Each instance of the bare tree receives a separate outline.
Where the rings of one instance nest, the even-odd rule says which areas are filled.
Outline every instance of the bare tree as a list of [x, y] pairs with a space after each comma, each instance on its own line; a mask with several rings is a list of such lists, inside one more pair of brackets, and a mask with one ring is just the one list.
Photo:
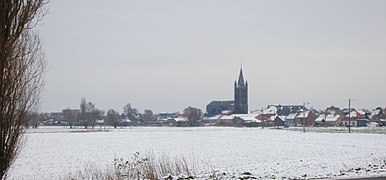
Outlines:
[[197, 121], [201, 119], [203, 114], [201, 110], [197, 108], [191, 107], [189, 107], [184, 109], [183, 114], [188, 119], [189, 123], [190, 126], [193, 127], [198, 125]]
[[117, 128], [119, 121], [118, 121], [120, 117], [119, 114], [120, 113], [112, 109], [111, 109], [107, 111], [107, 118], [108, 124], [114, 126], [114, 128]]
[[130, 103], [126, 104], [128, 105], [125, 105], [123, 109], [124, 109], [124, 114], [128, 117], [130, 118], [132, 116], [138, 115], [139, 113], [137, 109], [136, 108], [132, 108], [132, 107]]
[[48, 2], [45, 0], [1, 0], [0, 4], [0, 93], [0, 175], [2, 179], [6, 178], [8, 170], [19, 151], [21, 147], [23, 132], [27, 123], [38, 110], [40, 95], [44, 82], [43, 76], [46, 68], [46, 62], [41, 47], [39, 36], [32, 30], [45, 14], [44, 5]]
[[123, 108], [124, 110], [123, 114], [130, 120], [134, 122], [139, 123], [141, 120], [141, 115], [137, 109], [132, 107], [130, 103], [129, 103]]
[[90, 126], [92, 126], [92, 128], [95, 124], [96, 118], [97, 120], [97, 111], [95, 107], [95, 104], [91, 103], [93, 102], [89, 102], [85, 104], [84, 122], [85, 129], [86, 129]]
[[144, 109], [144, 112], [142, 116], [141, 115], [142, 120], [145, 124], [148, 123], [153, 120], [153, 114], [152, 110], [150, 110], [146, 109], [145, 111]]

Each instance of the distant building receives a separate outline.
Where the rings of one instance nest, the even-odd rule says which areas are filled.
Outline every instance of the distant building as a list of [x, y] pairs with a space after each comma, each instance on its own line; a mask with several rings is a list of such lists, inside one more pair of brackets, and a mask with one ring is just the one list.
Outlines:
[[244, 126], [244, 120], [239, 117], [234, 116], [230, 115], [223, 115], [219, 117], [216, 124], [218, 126], [225, 126], [240, 127]]
[[61, 112], [52, 112], [50, 113], [49, 114], [49, 119], [51, 119], [55, 122], [56, 121], [63, 121], [64, 120], [63, 117], [63, 113]]
[[178, 114], [176, 113], [159, 113], [157, 116], [157, 120], [174, 119], [173, 118], [179, 117], [178, 116]]
[[70, 126], [74, 125], [75, 124], [79, 121], [81, 113], [80, 109], [73, 109], [67, 108], [69, 109], [64, 109], [62, 110], [63, 118], [64, 120], [68, 122]]
[[274, 116], [273, 125], [274, 126], [278, 126], [276, 127], [282, 126], [286, 126], [286, 122], [285, 119], [279, 116]]
[[232, 111], [234, 108], [234, 101], [213, 101], [207, 105], [206, 108], [206, 112], [207, 112], [206, 116], [210, 117], [222, 114], [222, 112], [230, 110]]
[[303, 110], [305, 111], [298, 112], [294, 120], [295, 120], [295, 125], [300, 126], [298, 125], [302, 126], [304, 125], [307, 126], [311, 126], [315, 124], [315, 121], [317, 117], [313, 112], [308, 110]]
[[321, 126], [326, 127], [339, 126], [342, 122], [343, 116], [339, 114], [321, 114], [315, 121], [315, 126]]
[[247, 114], [248, 112], [248, 82], [244, 80], [242, 68], [240, 70], [238, 82], [235, 81], [234, 86], [234, 113], [237, 114]]
[[315, 126], [321, 126], [328, 127], [335, 126], [339, 126], [341, 125], [344, 118], [344, 115], [341, 109], [337, 107], [332, 106], [328, 108], [327, 108], [324, 113], [319, 116], [315, 121]]
[[374, 109], [370, 116], [370, 122], [381, 124], [383, 119], [384, 121], [386, 118], [385, 113], [384, 115], [384, 110], [380, 107], [376, 107], [378, 108]]
[[365, 127], [368, 125], [369, 121], [370, 120], [366, 118], [365, 112], [361, 110], [357, 110], [353, 108], [349, 109], [347, 108], [342, 110], [344, 117], [342, 121], [342, 123], [344, 126], [361, 127]]
[[286, 126], [303, 126], [303, 122], [305, 119], [305, 125], [308, 126], [313, 125], [315, 121], [316, 117], [315, 113], [312, 111], [301, 105], [268, 105], [268, 107], [264, 109], [262, 109], [261, 114], [257, 115], [257, 119], [264, 121], [265, 121], [265, 125], [270, 126], [281, 126], [283, 122], [284, 122]]
[[[286, 105], [284, 106], [280, 105], [276, 105], [278, 106], [273, 106], [277, 109], [275, 110], [277, 115], [282, 116], [289, 116], [290, 114], [297, 113], [302, 111], [302, 109], [308, 110], [307, 108], [301, 105]], [[269, 107], [271, 107], [270, 105]]]
[[234, 99], [232, 102], [231, 100], [225, 101], [213, 101], [209, 103], [206, 107], [206, 112], [205, 116], [210, 117], [222, 114], [231, 114], [229, 113], [238, 114], [248, 114], [248, 82], [244, 80], [243, 71], [241, 67], [240, 71], [238, 81], [235, 81], [234, 86]]

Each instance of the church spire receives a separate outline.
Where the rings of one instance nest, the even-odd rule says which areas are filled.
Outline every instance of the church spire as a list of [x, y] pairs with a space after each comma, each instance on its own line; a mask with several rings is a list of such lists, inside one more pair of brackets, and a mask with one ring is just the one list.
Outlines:
[[234, 105], [234, 112], [232, 113], [239, 114], [247, 114], [248, 112], [248, 82], [244, 79], [242, 66], [241, 66], [237, 84], [237, 86], [235, 81]]
[[242, 68], [241, 66], [239, 75], [238, 84], [240, 86], [244, 86], [244, 80]]

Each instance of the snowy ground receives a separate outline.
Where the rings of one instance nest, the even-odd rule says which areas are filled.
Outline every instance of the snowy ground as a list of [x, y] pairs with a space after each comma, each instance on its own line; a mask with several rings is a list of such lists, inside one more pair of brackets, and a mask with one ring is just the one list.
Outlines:
[[10, 174], [10, 179], [58, 179], [82, 169], [90, 165], [97, 168], [104, 168], [113, 164], [114, 158], [130, 158], [135, 152], [146, 153], [151, 151], [157, 156], [167, 155], [172, 156], [183, 156], [198, 166], [198, 171], [210, 173], [214, 170], [228, 174], [240, 175], [245, 172], [250, 172], [256, 177], [265, 178], [292, 178], [297, 177], [314, 178], [340, 178], [386, 176], [385, 162], [386, 158], [386, 135], [382, 134], [317, 133], [255, 128], [236, 128], [214, 127], [186, 128], [161, 127], [157, 128], [147, 127], [139, 128], [111, 129], [107, 132], [84, 132], [78, 129], [75, 133], [68, 129], [45, 128], [28, 131], [25, 145]]

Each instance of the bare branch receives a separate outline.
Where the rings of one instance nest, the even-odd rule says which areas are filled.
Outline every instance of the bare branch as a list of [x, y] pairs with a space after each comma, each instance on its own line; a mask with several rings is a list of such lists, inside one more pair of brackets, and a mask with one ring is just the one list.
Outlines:
[[46, 63], [44, 55], [42, 51], [38, 35], [32, 30], [45, 14], [44, 5], [49, 2], [45, 0], [1, 0], [0, 3], [0, 95], [0, 173], [1, 179], [5, 179], [9, 168], [20, 150], [24, 129], [28, 122], [38, 109], [40, 96], [44, 83], [44, 75], [46, 67]]

